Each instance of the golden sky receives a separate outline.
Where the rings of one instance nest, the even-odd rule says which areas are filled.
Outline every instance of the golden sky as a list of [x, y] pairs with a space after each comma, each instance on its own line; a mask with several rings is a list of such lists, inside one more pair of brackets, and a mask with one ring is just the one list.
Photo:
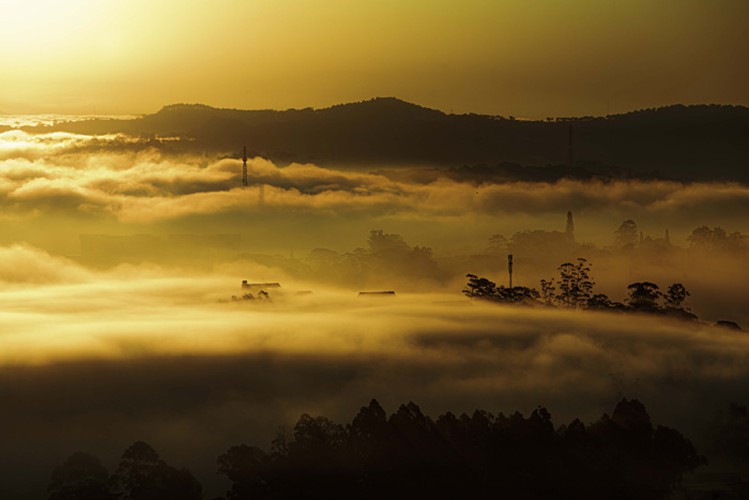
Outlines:
[[490, 113], [528, 117], [604, 114], [675, 103], [718, 103], [749, 104], [749, 2], [742, 0], [269, 0], [0, 0], [0, 113], [60, 112], [81, 113], [148, 113], [174, 102], [198, 102], [220, 107], [259, 108], [320, 107], [379, 96], [393, 96], [446, 111]]

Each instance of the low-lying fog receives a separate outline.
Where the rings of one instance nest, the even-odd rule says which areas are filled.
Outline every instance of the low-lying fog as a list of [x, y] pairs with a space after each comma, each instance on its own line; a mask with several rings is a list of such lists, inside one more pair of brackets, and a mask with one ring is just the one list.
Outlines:
[[[76, 449], [99, 455], [111, 469], [126, 446], [139, 439], [151, 443], [169, 462], [190, 467], [214, 494], [221, 493], [222, 482], [215, 474], [215, 458], [233, 444], [244, 442], [267, 447], [279, 424], [292, 424], [303, 411], [345, 421], [374, 396], [389, 410], [412, 399], [430, 414], [488, 409], [495, 412], [530, 411], [540, 403], [550, 408], [558, 425], [577, 416], [592, 421], [622, 396], [642, 398], [656, 422], [675, 426], [699, 443], [716, 413], [732, 401], [744, 402], [749, 378], [749, 335], [708, 325], [648, 317], [501, 306], [466, 300], [458, 292], [409, 294], [364, 299], [352, 291], [284, 281], [284, 294], [267, 301], [220, 301], [241, 292], [232, 270], [185, 275], [158, 267], [125, 265], [106, 271], [93, 271], [28, 246], [1, 248], [3, 289], [0, 293], [0, 378], [2, 449], [0, 456], [0, 484], [41, 492], [51, 470]], [[18, 275], [18, 267], [50, 277], [48, 282]], [[249, 274], [268, 272], [266, 268], [247, 268]], [[295, 293], [313, 287], [311, 295]]]
[[487, 236], [498, 233], [509, 236], [524, 229], [563, 230], [565, 212], [574, 211], [578, 241], [602, 245], [610, 243], [613, 232], [624, 219], [634, 219], [645, 233], [660, 237], [669, 228], [673, 242], [683, 244], [692, 229], [705, 224], [746, 232], [749, 207], [749, 187], [737, 184], [682, 183], [670, 181], [590, 181], [564, 180], [554, 183], [483, 183], [461, 182], [432, 174], [403, 175], [403, 168], [389, 176], [387, 164], [371, 170], [378, 173], [348, 172], [298, 163], [281, 168], [259, 157], [248, 162], [249, 187], [242, 189], [240, 159], [217, 159], [169, 152], [170, 138], [140, 138], [121, 135], [89, 136], [61, 133], [36, 134], [13, 129], [0, 133], [0, 226], [3, 242], [26, 241], [64, 255], [79, 254], [78, 235], [90, 233], [242, 233], [245, 250], [306, 252], [319, 246], [342, 250], [355, 247], [369, 229], [383, 228], [440, 251], [483, 250]]
[[[558, 425], [577, 417], [592, 421], [623, 396], [642, 399], [656, 422], [676, 427], [699, 445], [708, 441], [710, 422], [730, 401], [745, 404], [749, 378], [749, 334], [710, 326], [717, 319], [729, 319], [749, 328], [749, 268], [745, 248], [690, 247], [686, 239], [701, 224], [743, 233], [749, 229], [749, 189], [741, 185], [645, 181], [473, 184], [444, 179], [403, 180], [403, 176], [335, 171], [312, 165], [276, 166], [260, 158], [249, 161], [250, 187], [240, 188], [241, 161], [165, 154], [151, 147], [154, 139], [33, 134], [14, 129], [0, 134], [0, 454], [0, 497], [43, 497], [50, 471], [76, 449], [94, 453], [112, 470], [124, 448], [138, 439], [150, 443], [173, 465], [190, 467], [213, 496], [223, 493], [224, 484], [215, 473], [215, 458], [240, 441], [266, 448], [279, 424], [291, 425], [303, 411], [345, 421], [374, 396], [389, 411], [411, 399], [431, 415], [482, 408], [494, 412], [530, 411], [540, 404], [548, 407]], [[506, 252], [516, 253], [516, 283], [537, 287], [540, 278], [553, 276], [559, 263], [582, 255], [591, 261], [597, 289], [621, 301], [630, 282], [683, 283], [691, 293], [686, 305], [705, 322], [684, 322], [660, 317], [502, 306], [471, 301], [460, 295], [468, 272], [503, 282]], [[566, 210], [574, 211], [576, 244], [555, 248], [542, 238], [536, 246], [511, 238], [523, 230], [564, 231]], [[283, 291], [268, 301], [232, 301], [242, 279], [281, 282]], [[635, 220], [645, 239], [632, 248], [616, 247], [614, 232], [626, 218]], [[358, 290], [396, 290], [395, 297], [357, 297]], [[661, 241], [668, 228], [673, 246]]]

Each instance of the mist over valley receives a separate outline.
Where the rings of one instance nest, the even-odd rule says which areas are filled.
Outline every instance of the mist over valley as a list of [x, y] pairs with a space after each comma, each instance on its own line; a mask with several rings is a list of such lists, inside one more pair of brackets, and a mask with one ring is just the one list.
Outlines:
[[[367, 166], [279, 162], [256, 156], [247, 159], [248, 186], [242, 186], [242, 155], [204, 151], [180, 129], [149, 136], [112, 129], [103, 134], [82, 131], [108, 122], [50, 117], [7, 119], [0, 135], [0, 325], [0, 390], [4, 408], [0, 482], [9, 498], [43, 498], [48, 474], [75, 450], [87, 450], [113, 471], [124, 448], [140, 439], [155, 447], [169, 462], [188, 467], [212, 496], [228, 490], [227, 479], [216, 474], [216, 457], [241, 441], [267, 448], [279, 425], [291, 427], [303, 413], [345, 422], [373, 397], [389, 409], [413, 400], [428, 414], [471, 412], [477, 408], [528, 415], [540, 404], [548, 408], [558, 425], [577, 418], [591, 423], [623, 397], [641, 400], [654, 420], [682, 431], [721, 470], [733, 470], [742, 462], [716, 444], [715, 432], [729, 405], [745, 405], [747, 333], [715, 325], [719, 320], [747, 328], [749, 190], [739, 175], [709, 180], [609, 175], [582, 176], [565, 167], [485, 167], [367, 159]], [[465, 294], [469, 273], [507, 286], [507, 254], [514, 255], [513, 285], [541, 290], [540, 280], [560, 279], [560, 265], [583, 257], [590, 265], [592, 291], [631, 308], [631, 312], [547, 305], [472, 299]], [[656, 283], [664, 294], [669, 284], [682, 283], [689, 294], [682, 305], [694, 321], [635, 309], [630, 284]], [[393, 296], [359, 296], [361, 292], [395, 291]], [[144, 117], [109, 124], [141, 123]], [[258, 285], [242, 289], [242, 279]]]

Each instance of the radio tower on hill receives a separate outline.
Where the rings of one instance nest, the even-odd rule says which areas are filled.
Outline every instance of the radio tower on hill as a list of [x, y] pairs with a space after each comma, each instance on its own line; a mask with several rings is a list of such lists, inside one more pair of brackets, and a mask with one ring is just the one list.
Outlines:
[[244, 188], [248, 185], [247, 168], [247, 156], [246, 145], [245, 147], [244, 145], [242, 161], [243, 159], [242, 178], [242, 184]]

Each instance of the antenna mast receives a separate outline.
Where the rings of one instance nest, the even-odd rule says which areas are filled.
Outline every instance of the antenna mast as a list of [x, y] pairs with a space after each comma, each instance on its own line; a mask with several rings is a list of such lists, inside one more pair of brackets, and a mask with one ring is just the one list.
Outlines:
[[513, 288], [513, 284], [512, 280], [513, 274], [513, 255], [508, 253], [507, 258], [508, 267], [509, 283], [509, 288]]
[[242, 178], [242, 184], [244, 188], [248, 185], [247, 168], [247, 156], [246, 145], [245, 147], [244, 145], [242, 161], [243, 159]]
[[574, 225], [572, 212], [568, 210], [567, 215], [567, 220], [566, 224], [565, 233], [566, 239], [570, 242], [574, 242], [575, 238], [574, 237]]

